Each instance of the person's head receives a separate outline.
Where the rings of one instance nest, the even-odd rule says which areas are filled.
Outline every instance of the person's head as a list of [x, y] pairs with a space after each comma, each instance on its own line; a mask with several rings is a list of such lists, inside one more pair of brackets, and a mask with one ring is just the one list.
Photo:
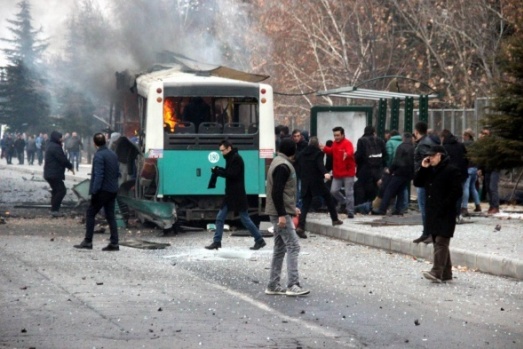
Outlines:
[[307, 143], [311, 146], [318, 148], [320, 147], [319, 144], [319, 142], [318, 137], [314, 136], [312, 136], [311, 138], [310, 136], [309, 143]]
[[374, 126], [370, 125], [369, 125], [365, 127], [364, 131], [364, 135], [367, 136], [373, 135], [375, 134], [375, 130]]
[[466, 141], [474, 141], [474, 131], [473, 133], [472, 129], [468, 128], [463, 133], [463, 139]]
[[433, 145], [427, 153], [426, 155], [429, 157], [430, 161], [430, 165], [434, 167], [438, 165], [447, 155], [447, 153], [444, 147], [440, 145]]
[[481, 138], [490, 136], [491, 133], [489, 129], [487, 128], [483, 128], [481, 132], [479, 137]]
[[385, 141], [389, 140], [392, 136], [392, 131], [393, 131], [395, 130], [389, 131], [391, 130], [385, 130], [384, 133], [384, 137]]
[[280, 137], [288, 137], [289, 135], [289, 127], [287, 126], [282, 126], [280, 130]]
[[72, 132], [72, 137], [77, 137], [77, 132]]
[[289, 138], [286, 138], [281, 141], [278, 151], [283, 154], [290, 158], [291, 157], [295, 155], [296, 151], [296, 144], [293, 140]]
[[93, 141], [96, 147], [100, 147], [105, 145], [106, 143], [106, 138], [104, 134], [102, 133], [96, 133], [93, 137]]
[[292, 138], [295, 143], [299, 143], [300, 142], [302, 138], [301, 131], [298, 129], [296, 129], [292, 131]]
[[343, 127], [339, 126], [332, 128], [333, 133], [333, 137], [335, 142], [340, 142], [344, 137], [344, 131]]
[[402, 137], [403, 142], [412, 142], [412, 134], [408, 132], [405, 132]]
[[419, 122], [415, 124], [414, 134], [416, 139], [418, 139], [422, 137], [427, 134], [428, 127], [427, 123], [423, 122], [424, 121], [419, 121]]
[[450, 130], [446, 129], [443, 129], [440, 134], [440, 139], [441, 137], [442, 141], [450, 139], [453, 135]]
[[392, 130], [391, 132], [390, 130], [389, 137], [390, 138], [394, 136], [399, 135], [399, 132], [396, 130]]
[[222, 140], [219, 145], [219, 149], [221, 152], [223, 156], [224, 156], [230, 153], [232, 149], [232, 144], [230, 141], [226, 140]]

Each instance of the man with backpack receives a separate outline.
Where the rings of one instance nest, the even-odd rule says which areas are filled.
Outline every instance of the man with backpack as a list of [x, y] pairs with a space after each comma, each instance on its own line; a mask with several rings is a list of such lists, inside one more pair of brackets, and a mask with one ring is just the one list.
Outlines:
[[356, 165], [357, 169], [356, 174], [357, 180], [354, 186], [355, 205], [358, 205], [362, 203], [374, 200], [378, 192], [378, 181], [380, 180], [383, 170], [386, 165], [386, 148], [383, 140], [376, 136], [374, 126], [366, 126], [364, 130], [364, 134], [358, 141], [355, 156]]

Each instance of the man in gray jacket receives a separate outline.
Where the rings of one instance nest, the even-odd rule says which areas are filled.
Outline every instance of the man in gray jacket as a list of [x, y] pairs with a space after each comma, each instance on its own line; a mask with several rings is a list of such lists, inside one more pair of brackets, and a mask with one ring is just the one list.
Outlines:
[[[267, 192], [266, 211], [274, 228], [274, 245], [269, 284], [264, 293], [272, 295], [302, 296], [311, 292], [302, 288], [299, 283], [298, 258], [300, 247], [292, 217], [300, 214], [300, 210], [296, 208], [296, 191], [297, 179], [292, 160], [296, 152], [296, 144], [290, 139], [283, 139], [280, 144], [278, 154], [272, 162], [267, 174]], [[284, 258], [287, 252], [287, 288], [280, 286], [281, 272]]]

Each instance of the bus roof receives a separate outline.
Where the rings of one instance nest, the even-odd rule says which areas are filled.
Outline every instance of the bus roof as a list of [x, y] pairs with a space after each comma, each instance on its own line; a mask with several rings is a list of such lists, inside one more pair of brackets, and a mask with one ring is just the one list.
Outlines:
[[240, 85], [252, 86], [268, 78], [268, 76], [248, 73], [221, 66], [214, 66], [207, 70], [194, 70], [178, 64], [171, 64], [167, 65], [163, 64], [154, 66], [146, 72], [137, 74], [136, 83], [139, 94], [143, 95], [147, 95], [151, 86], [161, 80], [164, 86], [172, 86], [189, 83], [194, 84]]

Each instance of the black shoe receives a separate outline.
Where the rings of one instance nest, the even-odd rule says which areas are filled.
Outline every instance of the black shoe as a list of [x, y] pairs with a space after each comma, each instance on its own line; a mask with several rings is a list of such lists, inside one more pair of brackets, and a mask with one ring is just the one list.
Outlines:
[[54, 218], [64, 217], [64, 214], [58, 211], [51, 211], [51, 216]]
[[102, 248], [102, 251], [119, 251], [119, 245], [112, 244], [108, 244], [106, 247]]
[[263, 239], [254, 243], [256, 244], [252, 247], [250, 247], [250, 250], [258, 250], [266, 246], [266, 243]]
[[92, 249], [93, 247], [92, 242], [89, 242], [85, 240], [83, 240], [80, 244], [76, 245], [74, 245], [75, 248], [82, 249]]
[[424, 242], [428, 238], [431, 236], [425, 235], [421, 235], [420, 237], [414, 240], [413, 239], [413, 243], [417, 243]]
[[221, 244], [221, 242], [213, 242], [213, 243], [207, 246], [205, 246], [206, 249], [211, 250], [215, 249], [217, 250], [222, 247]]
[[343, 223], [343, 221], [342, 221], [338, 219], [338, 220], [333, 221], [332, 224], [333, 226], [342, 225]]
[[380, 211], [375, 210], [371, 210], [371, 215], [384, 215], [386, 214]]
[[307, 235], [306, 235], [304, 230], [303, 229], [298, 227], [295, 231], [298, 236], [299, 237], [303, 239], [307, 239]]
[[349, 212], [348, 214], [347, 212], [347, 216], [349, 219], [353, 219], [354, 218], [354, 214]]

